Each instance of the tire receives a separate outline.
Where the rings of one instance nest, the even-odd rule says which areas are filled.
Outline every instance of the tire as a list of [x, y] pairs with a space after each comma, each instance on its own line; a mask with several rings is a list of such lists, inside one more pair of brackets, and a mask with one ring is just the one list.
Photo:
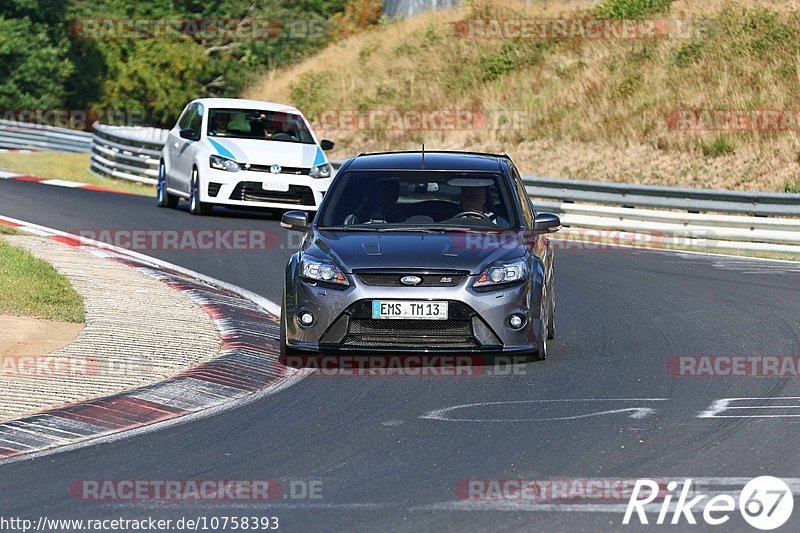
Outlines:
[[551, 340], [555, 338], [555, 311], [556, 307], [553, 272], [554, 272], [553, 268], [551, 265], [549, 280], [548, 279], [549, 291], [549, 309], [547, 327], [547, 339]]
[[200, 194], [199, 173], [195, 167], [192, 171], [191, 184], [190, 203], [189, 210], [191, 214], [203, 216], [211, 213], [212, 205], [200, 201]]
[[539, 330], [537, 333], [537, 338], [538, 350], [531, 352], [528, 356], [528, 360], [532, 362], [544, 361], [547, 357], [548, 349], [547, 342], [548, 338], [548, 329], [550, 321], [549, 315], [548, 292], [545, 285], [540, 303], [540, 311]]
[[280, 327], [279, 337], [280, 355], [285, 356], [299, 355], [299, 352], [288, 347], [286, 343], [286, 325], [285, 318], [286, 314], [285, 307], [281, 306]]
[[171, 194], [167, 191], [165, 164], [162, 160], [159, 165], [159, 171], [157, 185], [157, 206], [163, 208], [169, 208], [173, 209], [177, 207], [179, 201], [179, 197]]

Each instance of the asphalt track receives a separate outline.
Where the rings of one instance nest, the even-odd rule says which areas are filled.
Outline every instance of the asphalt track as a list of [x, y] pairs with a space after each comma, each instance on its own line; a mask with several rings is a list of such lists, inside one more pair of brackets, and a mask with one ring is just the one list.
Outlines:
[[[605, 531], [663, 529], [667, 526], [620, 526], [623, 512], [573, 506], [460, 502], [455, 487], [464, 479], [654, 478], [661, 479], [753, 477], [763, 475], [800, 479], [800, 466], [795, 461], [800, 428], [800, 410], [800, 382], [796, 378], [718, 377], [675, 377], [667, 371], [667, 360], [675, 355], [800, 355], [800, 266], [697, 255], [625, 249], [559, 251], [556, 267], [558, 332], [547, 361], [460, 377], [309, 377], [275, 395], [213, 417], [109, 443], [0, 466], [0, 516], [31, 518], [172, 518], [206, 516], [279, 516], [281, 531]], [[160, 210], [147, 198], [0, 180], [0, 214], [67, 231], [111, 229], [268, 229], [278, 236], [276, 249], [265, 251], [150, 251], [146, 253], [254, 291], [276, 302], [280, 299], [283, 268], [292, 244], [271, 216], [220, 211], [211, 217], [192, 217], [184, 210]], [[68, 492], [69, 483], [86, 479], [105, 480], [272, 479], [321, 482], [322, 499], [264, 502], [104, 502], [75, 500]], [[785, 400], [750, 400], [736, 405], [791, 405], [782, 409], [726, 411], [744, 418], [697, 418], [718, 399], [793, 397]], [[487, 402], [507, 402], [447, 411], [444, 415], [473, 421], [440, 420], [432, 411]], [[755, 531], [736, 513], [720, 530]], [[800, 530], [799, 510], [781, 530]], [[676, 530], [706, 530], [683, 522]]]

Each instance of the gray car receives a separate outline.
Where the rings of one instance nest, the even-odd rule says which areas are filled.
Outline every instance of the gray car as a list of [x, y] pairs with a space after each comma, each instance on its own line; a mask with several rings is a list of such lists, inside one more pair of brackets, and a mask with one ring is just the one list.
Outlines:
[[535, 211], [513, 162], [507, 155], [455, 152], [394, 152], [361, 155], [345, 161], [330, 187], [312, 224], [304, 211], [285, 212], [281, 224], [288, 229], [305, 232], [299, 251], [292, 256], [286, 269], [281, 318], [281, 347], [282, 355], [381, 352], [514, 353], [541, 360], [547, 356], [547, 340], [554, 337], [555, 298], [553, 288], [554, 252], [547, 234], [561, 229], [558, 216]]

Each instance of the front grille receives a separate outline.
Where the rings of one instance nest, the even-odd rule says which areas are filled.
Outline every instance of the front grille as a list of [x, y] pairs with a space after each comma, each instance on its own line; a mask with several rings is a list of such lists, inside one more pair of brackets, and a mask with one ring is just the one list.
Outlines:
[[290, 185], [288, 192], [272, 191], [268, 191], [264, 190], [259, 182], [240, 182], [235, 188], [230, 196], [230, 200], [260, 202], [271, 202], [293, 204], [309, 206], [315, 205], [313, 193], [311, 188], [304, 186]]
[[468, 273], [461, 271], [421, 272], [405, 271], [385, 272], [361, 270], [353, 271], [361, 282], [367, 285], [373, 286], [396, 287], [403, 287], [407, 286], [400, 281], [404, 276], [411, 275], [415, 275], [421, 278], [423, 282], [413, 286], [418, 287], [452, 287], [460, 285], [466, 278]]
[[210, 182], [208, 185], [208, 192], [209, 196], [214, 197], [216, 197], [219, 193], [222, 184], [220, 183], [216, 183]]
[[[305, 175], [309, 175], [311, 169], [303, 167], [283, 167], [282, 165], [280, 174]], [[251, 164], [246, 170], [257, 172], [264, 172], [271, 173], [271, 165], [261, 165]]]
[[352, 319], [347, 333], [356, 334], [372, 334], [385, 335], [388, 329], [394, 334], [403, 335], [407, 334], [417, 336], [472, 336], [472, 329], [469, 321], [465, 320], [452, 321], [448, 320], [405, 320], [401, 319], [391, 320], [359, 319]]
[[470, 337], [438, 337], [434, 339], [429, 338], [390, 336], [350, 335], [345, 340], [343, 345], [353, 347], [393, 348], [446, 349], [473, 349], [478, 347], [477, 343]]
[[[345, 314], [323, 336], [321, 343], [328, 342], [348, 347], [371, 348], [450, 349], [474, 349], [482, 347], [484, 343], [479, 342], [474, 333], [473, 322], [478, 318], [473, 318], [474, 311], [462, 302], [449, 301], [449, 320], [381, 319], [371, 319], [371, 300], [363, 300], [350, 306]], [[500, 343], [493, 340], [490, 344]]]

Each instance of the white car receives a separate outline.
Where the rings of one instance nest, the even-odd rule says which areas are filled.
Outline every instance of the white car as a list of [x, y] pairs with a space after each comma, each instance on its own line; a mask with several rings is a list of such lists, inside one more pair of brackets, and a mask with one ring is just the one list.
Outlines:
[[175, 208], [181, 198], [189, 200], [191, 214], [208, 214], [214, 205], [254, 207], [316, 211], [332, 179], [333, 169], [323, 151], [333, 149], [333, 142], [324, 140], [319, 142], [302, 113], [294, 107], [261, 101], [220, 98], [197, 99], [187, 105], [175, 126], [169, 132], [160, 160], [157, 193], [157, 206]]

